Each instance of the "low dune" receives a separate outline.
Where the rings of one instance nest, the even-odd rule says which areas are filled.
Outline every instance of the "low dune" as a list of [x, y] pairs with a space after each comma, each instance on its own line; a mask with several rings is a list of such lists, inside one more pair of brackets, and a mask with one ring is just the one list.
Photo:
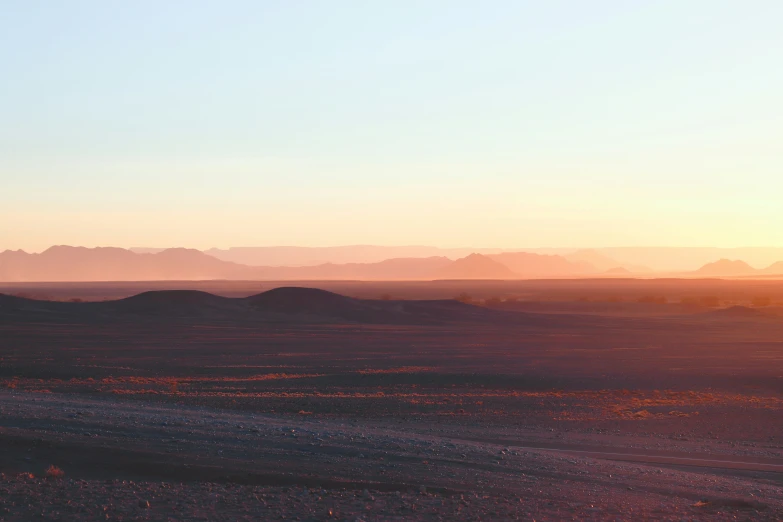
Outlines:
[[[530, 324], [538, 322], [534, 314], [522, 314], [497, 311], [452, 300], [395, 301], [356, 299], [320, 289], [293, 287], [282, 287], [244, 298], [227, 298], [201, 291], [183, 290], [149, 291], [123, 299], [99, 302], [59, 302], [30, 299], [0, 294], [0, 319], [7, 321], [54, 321], [65, 322], [80, 321], [144, 319], [165, 321], [177, 318], [184, 319], [241, 323], [274, 322], [396, 324], [436, 324], [454, 322], [503, 322], [525, 320]], [[539, 319], [546, 323], [545, 315]]]
[[705, 313], [705, 315], [713, 317], [736, 318], [751, 318], [749, 319], [770, 317], [771, 316], [760, 310], [744, 306], [731, 306], [731, 307], [714, 310]]

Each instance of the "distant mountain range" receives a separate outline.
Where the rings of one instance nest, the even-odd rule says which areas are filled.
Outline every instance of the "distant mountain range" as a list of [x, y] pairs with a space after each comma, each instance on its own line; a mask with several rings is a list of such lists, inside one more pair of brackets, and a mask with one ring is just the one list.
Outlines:
[[509, 279], [577, 276], [598, 273], [595, 268], [584, 262], [574, 263], [560, 256], [523, 253], [505, 253], [486, 256], [476, 253], [454, 260], [441, 256], [389, 259], [373, 263], [329, 263], [313, 266], [294, 267], [286, 266], [252, 266], [221, 260], [198, 250], [178, 248], [149, 253], [140, 253], [118, 248], [91, 248], [64, 246], [54, 246], [41, 253], [28, 253], [21, 251], [7, 251], [0, 253], [0, 281], [13, 282], [57, 281], [129, 281], [152, 280], [201, 280], [216, 279], [239, 280], [331, 280], [338, 279], [381, 280], [484, 279]]
[[[374, 263], [389, 259], [404, 258], [444, 257], [454, 260], [465, 257], [472, 253], [495, 255], [503, 253], [526, 253], [561, 256], [572, 262], [586, 261], [601, 273], [621, 266], [633, 273], [656, 272], [678, 273], [697, 270], [703, 265], [722, 259], [741, 259], [753, 266], [768, 266], [783, 259], [783, 248], [771, 247], [731, 248], [697, 247], [607, 247], [583, 249], [569, 248], [519, 248], [511, 249], [489, 248], [441, 248], [429, 246], [389, 246], [356, 245], [331, 247], [298, 247], [282, 246], [260, 247], [237, 247], [226, 249], [210, 249], [203, 252], [222, 260], [252, 266], [314, 266], [323, 264]], [[166, 250], [159, 248], [131, 248], [136, 253], [156, 253]]]
[[756, 269], [744, 261], [738, 260], [721, 259], [703, 266], [695, 273], [701, 276], [718, 277], [735, 277], [761, 275], [783, 275], [783, 261], [779, 261], [763, 269]]
[[595, 249], [583, 249], [564, 256], [571, 262], [580, 262], [599, 270], [599, 271], [613, 273], [638, 273], [640, 274], [653, 272], [653, 270], [647, 266], [630, 263], [620, 262]]
[[[651, 275], [651, 270], [645, 266], [621, 263], [596, 250], [583, 250], [564, 255], [523, 252], [473, 253], [454, 259], [444, 256], [408, 257], [386, 259], [374, 262], [326, 263], [308, 266], [254, 266], [220, 259], [199, 250], [180, 248], [146, 252], [136, 252], [120, 248], [91, 248], [64, 246], [54, 246], [41, 253], [27, 253], [23, 251], [7, 251], [0, 253], [0, 282], [76, 281], [213, 280], [408, 280], [461, 279], [520, 279], [578, 277], [622, 277]], [[721, 259], [707, 264], [694, 271], [663, 274], [678, 277], [743, 277], [783, 275], [783, 262], [776, 262], [763, 269], [756, 269], [744, 261]]]
[[520, 275], [511, 270], [509, 267], [484, 255], [474, 253], [453, 262], [440, 269], [436, 274], [436, 279], [512, 279], [519, 278]]
[[54, 246], [39, 254], [31, 254], [21, 251], [7, 251], [0, 253], [0, 281], [54, 281], [167, 280], [196, 280], [221, 278], [236, 279], [248, 275], [248, 267], [219, 260], [196, 250], [180, 248], [170, 249], [154, 254], [135, 253], [125, 249], [108, 247], [104, 248], [90, 248], [66, 246]]
[[[391, 259], [410, 258], [444, 257], [452, 259], [462, 258], [473, 253], [491, 254], [503, 252], [501, 248], [453, 248], [449, 249], [427, 246], [393, 246], [354, 245], [350, 246], [320, 247], [275, 246], [269, 247], [234, 247], [226, 249], [211, 248], [203, 252], [218, 259], [251, 266], [315, 266], [324, 264], [375, 263]], [[157, 252], [163, 249], [155, 249], [133, 248], [135, 252]]]
[[684, 272], [697, 270], [704, 265], [722, 259], [741, 259], [753, 266], [768, 266], [783, 259], [783, 248], [775, 247], [754, 247], [732, 248], [700, 247], [610, 247], [592, 249], [619, 262], [628, 269], [632, 265], [640, 265], [649, 267], [657, 272]]

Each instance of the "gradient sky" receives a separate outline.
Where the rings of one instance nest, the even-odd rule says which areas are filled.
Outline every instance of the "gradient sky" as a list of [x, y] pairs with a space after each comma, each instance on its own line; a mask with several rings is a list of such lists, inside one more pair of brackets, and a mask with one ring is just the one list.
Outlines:
[[783, 244], [783, 2], [778, 0], [546, 1], [193, 1], [91, 1], [5, 0], [0, 3], [0, 248], [42, 250], [50, 245], [226, 247], [230, 246], [363, 244], [514, 247], [673, 245], [755, 246]]

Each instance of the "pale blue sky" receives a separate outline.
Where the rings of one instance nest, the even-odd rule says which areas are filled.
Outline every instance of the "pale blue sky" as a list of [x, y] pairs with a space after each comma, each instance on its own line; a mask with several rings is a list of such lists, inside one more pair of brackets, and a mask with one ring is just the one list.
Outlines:
[[783, 1], [394, 1], [68, 1], [0, 0], [0, 248], [42, 249], [52, 244], [219, 247], [246, 245], [423, 244], [462, 246], [783, 245]]

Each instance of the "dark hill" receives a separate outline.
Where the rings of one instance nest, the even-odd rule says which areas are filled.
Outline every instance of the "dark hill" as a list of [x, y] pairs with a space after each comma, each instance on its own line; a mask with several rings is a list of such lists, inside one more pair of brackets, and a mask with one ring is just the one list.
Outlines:
[[10, 296], [0, 295], [0, 322], [49, 322], [86, 324], [116, 321], [131, 322], [147, 325], [170, 322], [251, 326], [267, 323], [387, 324], [414, 325], [457, 324], [482, 324], [511, 325], [546, 328], [566, 328], [578, 325], [586, 326], [585, 319], [575, 316], [536, 314], [516, 311], [494, 310], [450, 300], [406, 301], [357, 299], [318, 289], [293, 287], [282, 287], [245, 298], [227, 298], [199, 291], [178, 290], [174, 291], [150, 291], [120, 300], [88, 303], [39, 301]]
[[177, 317], [190, 317], [204, 319], [227, 319], [234, 315], [242, 316], [246, 308], [239, 300], [214, 295], [203, 291], [183, 290], [165, 290], [163, 291], [149, 291], [124, 299], [103, 303], [88, 303], [101, 312], [118, 312], [124, 314], [133, 314], [142, 316]]
[[0, 309], [6, 309], [17, 308], [22, 305], [26, 301], [30, 300], [22, 298], [16, 296], [5, 294], [0, 293]]
[[366, 311], [372, 307], [365, 301], [355, 299], [331, 292], [319, 289], [299, 287], [281, 287], [246, 298], [245, 301], [255, 310], [271, 313], [301, 315], [301, 314], [318, 315], [329, 317], [342, 317]]
[[148, 291], [117, 301], [117, 303], [131, 303], [139, 305], [169, 305], [173, 306], [182, 305], [213, 305], [229, 301], [229, 299], [217, 296], [204, 291], [186, 290], [164, 290], [162, 291]]
[[84, 310], [85, 303], [59, 302], [33, 299], [3, 294], [0, 294], [0, 322], [11, 323], [18, 321], [24, 322], [53, 321], [73, 322], [79, 320]]
[[756, 309], [743, 306], [732, 306], [730, 307], [707, 312], [703, 315], [714, 317], [727, 318], [759, 318], [770, 317], [768, 314]]
[[21, 310], [36, 310], [59, 309], [75, 303], [66, 303], [55, 301], [42, 300], [5, 294], [0, 294], [0, 311]]

